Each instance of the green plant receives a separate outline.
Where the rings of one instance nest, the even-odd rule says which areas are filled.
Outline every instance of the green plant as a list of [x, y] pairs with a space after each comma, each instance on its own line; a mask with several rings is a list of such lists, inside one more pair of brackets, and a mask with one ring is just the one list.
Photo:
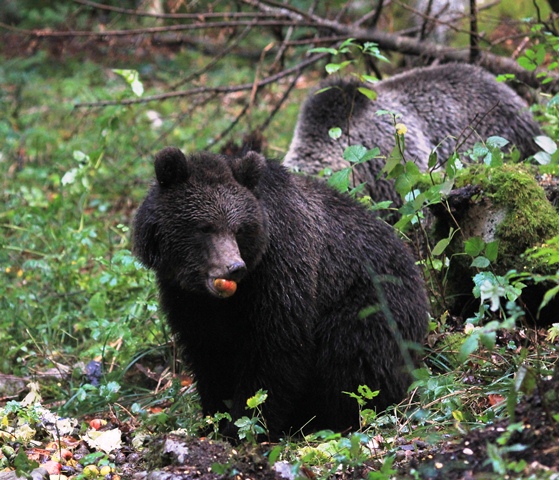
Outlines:
[[351, 397], [357, 401], [359, 407], [360, 423], [362, 427], [365, 427], [373, 422], [377, 416], [376, 411], [372, 409], [364, 408], [369, 402], [379, 395], [380, 391], [372, 391], [368, 386], [364, 385], [360, 385], [358, 388], [357, 393], [353, 392], [343, 392]]
[[238, 428], [238, 435], [241, 440], [245, 439], [252, 443], [257, 442], [259, 436], [266, 434], [267, 430], [265, 420], [262, 415], [262, 405], [266, 400], [268, 395], [265, 390], [259, 389], [255, 395], [246, 400], [246, 409], [253, 411], [252, 417], [244, 416], [235, 421], [234, 423]]
[[[365, 42], [361, 44], [357, 42], [353, 38], [349, 38], [341, 43], [339, 47], [335, 48], [329, 48], [319, 47], [309, 50], [309, 53], [328, 53], [335, 57], [348, 55], [351, 59], [342, 61], [338, 63], [328, 63], [325, 67], [326, 72], [329, 74], [339, 73], [351, 65], [355, 65], [367, 55], [383, 62], [390, 62], [380, 51], [376, 43], [372, 42]], [[376, 82], [376, 78], [370, 76], [359, 72], [364, 70], [358, 68], [356, 72], [351, 73], [361, 81], [366, 81], [372, 83]], [[372, 100], [376, 99], [376, 95], [374, 91], [365, 87], [360, 87], [358, 90], [367, 97]]]

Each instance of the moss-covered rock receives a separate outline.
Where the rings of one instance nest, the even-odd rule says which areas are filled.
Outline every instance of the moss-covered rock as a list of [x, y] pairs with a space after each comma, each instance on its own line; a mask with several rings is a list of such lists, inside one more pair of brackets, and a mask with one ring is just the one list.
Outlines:
[[[456, 181], [456, 186], [461, 189], [471, 187], [475, 194], [460, 204], [459, 208], [453, 214], [452, 221], [456, 220], [461, 230], [461, 235], [455, 235], [447, 251], [451, 257], [447, 279], [446, 298], [453, 298], [451, 311], [456, 314], [470, 315], [477, 304], [473, 302], [472, 289], [473, 285], [472, 278], [477, 270], [470, 267], [472, 258], [466, 255], [461, 255], [464, 251], [464, 240], [477, 236], [487, 243], [498, 240], [499, 244], [497, 260], [491, 264], [492, 271], [498, 275], [503, 275], [510, 270], [525, 271], [546, 274], [556, 270], [556, 265], [550, 268], [544, 260], [540, 261], [524, 254], [526, 250], [542, 244], [547, 240], [559, 234], [559, 215], [547, 198], [543, 188], [539, 185], [534, 174], [529, 166], [513, 164], [496, 167], [476, 166], [464, 171]], [[439, 238], [447, 237], [450, 226], [456, 227], [443, 215], [437, 219], [436, 231]], [[532, 305], [532, 313], [535, 317], [541, 299], [530, 299], [524, 303]], [[544, 286], [539, 286], [537, 295], [541, 297]]]
[[[512, 268], [526, 267], [523, 253], [529, 248], [537, 245], [559, 234], [559, 215], [548, 200], [543, 189], [538, 183], [528, 167], [516, 164], [490, 168], [486, 167], [477, 167], [458, 179], [457, 185], [479, 185], [483, 191], [476, 203], [485, 202], [484, 208], [487, 213], [486, 218], [480, 217], [477, 221], [492, 223], [497, 218], [494, 230], [494, 238], [483, 239], [487, 241], [499, 239], [499, 259], [496, 266], [498, 271], [503, 273]], [[471, 225], [462, 227], [467, 231], [471, 229]]]

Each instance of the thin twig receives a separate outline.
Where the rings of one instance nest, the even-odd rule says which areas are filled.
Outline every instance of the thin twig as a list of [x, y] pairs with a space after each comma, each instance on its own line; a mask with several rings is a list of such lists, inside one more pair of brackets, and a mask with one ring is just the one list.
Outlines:
[[[184, 91], [173, 92], [141, 98], [135, 98], [117, 101], [112, 100], [110, 101], [88, 102], [75, 104], [74, 108], [89, 107], [101, 107], [115, 105], [128, 105], [148, 103], [154, 101], [159, 101], [208, 93], [219, 94], [225, 94], [243, 91], [252, 90], [255, 83], [249, 83], [230, 86], [208, 87], [199, 87]], [[273, 83], [285, 77], [302, 70], [330, 55], [325, 52], [315, 55], [293, 67], [282, 71], [277, 74], [268, 76], [256, 84], [257, 88]]]
[[170, 87], [171, 90], [174, 90], [179, 87], [188, 83], [195, 78], [200, 76], [212, 68], [231, 51], [249, 34], [252, 29], [252, 25], [249, 25], [226, 47], [219, 52], [214, 58], [203, 67], [187, 76], [186, 78], [181, 80]]
[[210, 12], [188, 13], [164, 14], [145, 12], [102, 4], [87, 0], [73, 0], [73, 2], [86, 6], [101, 10], [124, 14], [134, 16], [149, 17], [159, 19], [186, 19], [203, 20], [209, 18], [268, 18], [272, 15], [260, 12]]
[[33, 30], [22, 29], [0, 22], [0, 27], [19, 34], [40, 38], [65, 38], [88, 37], [115, 37], [145, 35], [191, 30], [200, 30], [230, 28], [246, 26], [272, 27], [283, 26], [301, 26], [312, 27], [316, 25], [313, 22], [296, 20], [266, 20], [258, 21], [255, 25], [254, 20], [242, 20], [238, 21], [230, 21], [199, 23], [151, 27], [137, 29], [97, 31], [97, 32], [79, 30], [65, 31]]
[[265, 131], [271, 122], [274, 117], [288, 98], [291, 92], [295, 86], [300, 76], [301, 72], [299, 72], [290, 83], [290, 84], [279, 101], [263, 123], [262, 123], [258, 129], [261, 132]]

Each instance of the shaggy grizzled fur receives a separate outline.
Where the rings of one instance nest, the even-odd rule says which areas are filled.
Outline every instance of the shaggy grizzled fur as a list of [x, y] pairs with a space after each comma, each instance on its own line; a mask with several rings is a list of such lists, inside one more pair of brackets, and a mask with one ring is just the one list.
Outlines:
[[[205, 152], [185, 157], [178, 149], [166, 148], [155, 157], [156, 180], [139, 209], [134, 224], [134, 251], [141, 261], [156, 272], [162, 308], [196, 378], [204, 414], [229, 411], [234, 419], [246, 415], [245, 401], [262, 387], [270, 394], [264, 405], [264, 416], [272, 436], [296, 431], [314, 417], [312, 428], [330, 428], [342, 431], [359, 426], [357, 402], [343, 392], [355, 392], [361, 384], [381, 392], [371, 405], [381, 409], [402, 399], [411, 380], [407, 370], [407, 344], [422, 342], [427, 327], [428, 309], [422, 278], [410, 254], [391, 229], [354, 200], [313, 179], [292, 174], [277, 163], [251, 152], [242, 157], [226, 157]], [[239, 283], [235, 295], [220, 299], [211, 283], [215, 278], [230, 278]], [[365, 307], [374, 307], [365, 318], [359, 316]], [[235, 428], [229, 423], [224, 432], [233, 436]]]
[[[495, 135], [503, 137], [518, 147], [524, 157], [536, 152], [533, 137], [542, 133], [530, 114], [527, 104], [507, 85], [496, 82], [491, 74], [478, 67], [466, 64], [447, 64], [440, 66], [415, 69], [369, 86], [378, 93], [378, 99], [371, 101], [356, 89], [362, 85], [354, 81], [330, 80], [319, 87], [332, 86], [328, 90], [308, 97], [301, 110], [292, 142], [284, 162], [285, 166], [314, 174], [327, 167], [337, 170], [348, 165], [342, 158], [343, 151], [348, 145], [361, 144], [368, 148], [379, 147], [383, 155], [389, 155], [395, 144], [393, 119], [390, 115], [379, 116], [374, 113], [382, 109], [402, 114], [400, 121], [409, 128], [405, 136], [406, 159], [416, 161], [422, 170], [426, 170], [430, 152], [436, 148], [439, 159], [445, 160], [458, 148], [462, 151], [473, 146], [475, 142]], [[368, 182], [370, 196], [377, 201], [397, 198], [391, 182], [377, 178], [384, 164], [383, 160], [373, 160], [357, 167], [355, 183]], [[340, 127], [344, 133], [339, 140], [329, 138], [328, 130], [333, 127]]]

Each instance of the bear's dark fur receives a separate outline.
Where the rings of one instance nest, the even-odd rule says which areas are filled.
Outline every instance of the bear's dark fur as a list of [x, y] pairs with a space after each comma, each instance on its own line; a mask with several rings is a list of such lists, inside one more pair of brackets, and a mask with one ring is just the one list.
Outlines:
[[[422, 341], [427, 328], [428, 310], [422, 277], [406, 247], [385, 224], [347, 195], [342, 195], [311, 178], [291, 174], [280, 165], [253, 152], [234, 158], [204, 152], [185, 157], [177, 148], [165, 148], [155, 158], [156, 181], [135, 216], [134, 249], [141, 262], [156, 272], [162, 307], [195, 376], [204, 414], [229, 411], [234, 419], [246, 415], [246, 400], [261, 388], [269, 392], [262, 411], [272, 436], [295, 431], [313, 418], [312, 428], [331, 428], [341, 431], [359, 426], [357, 402], [342, 392], [355, 392], [361, 384], [381, 392], [372, 404], [380, 410], [403, 398], [411, 380], [406, 368], [410, 366], [407, 346]], [[221, 298], [213, 283], [214, 278], [228, 278], [238, 282], [238, 291], [228, 298]], [[367, 307], [374, 307], [364, 319], [358, 314]], [[232, 434], [234, 429], [229, 423], [224, 432]]]
[[[403, 114], [397, 121], [404, 123], [408, 130], [405, 136], [405, 159], [415, 161], [422, 170], [426, 170], [429, 156], [436, 146], [439, 159], [446, 160], [455, 150], [462, 151], [472, 147], [476, 141], [484, 141], [491, 136], [500, 136], [517, 146], [524, 158], [538, 151], [532, 137], [542, 134], [526, 103], [507, 85], [497, 82], [492, 75], [479, 67], [466, 64], [446, 64], [439, 66], [414, 69], [375, 84], [363, 85], [356, 81], [328, 80], [318, 88], [332, 87], [322, 92], [311, 94], [303, 105], [295, 130], [293, 139], [284, 161], [285, 166], [314, 174], [326, 167], [338, 170], [349, 165], [341, 156], [348, 145], [361, 144], [370, 149], [379, 147], [383, 156], [389, 155], [395, 144], [393, 118], [389, 115], [375, 115], [379, 109]], [[367, 193], [376, 201], [391, 199], [399, 202], [391, 182], [378, 177], [384, 164], [381, 158], [356, 166], [353, 181], [357, 183], [365, 182], [368, 186]], [[379, 96], [373, 102], [357, 90], [361, 86], [375, 90]], [[333, 140], [327, 133], [333, 127], [340, 127], [343, 133], [339, 140]]]

